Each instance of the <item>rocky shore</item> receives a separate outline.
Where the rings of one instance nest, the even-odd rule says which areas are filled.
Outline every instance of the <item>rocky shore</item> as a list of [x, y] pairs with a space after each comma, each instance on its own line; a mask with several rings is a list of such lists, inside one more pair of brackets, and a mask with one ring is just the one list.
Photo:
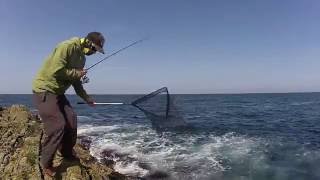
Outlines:
[[52, 178], [44, 176], [39, 165], [39, 150], [42, 134], [42, 125], [37, 115], [29, 111], [25, 106], [18, 105], [14, 105], [10, 107], [0, 107], [0, 179], [18, 179], [16, 180], [25, 179], [40, 179], [85, 180], [96, 180], [128, 179], [132, 179], [114, 171], [112, 167], [112, 163], [104, 164], [98, 162], [95, 158], [91, 156], [88, 150], [88, 143], [85, 139], [82, 144], [80, 139], [75, 148], [79, 161], [70, 162], [65, 160], [57, 155], [56, 156], [54, 162], [54, 166], [58, 167], [56, 176]]

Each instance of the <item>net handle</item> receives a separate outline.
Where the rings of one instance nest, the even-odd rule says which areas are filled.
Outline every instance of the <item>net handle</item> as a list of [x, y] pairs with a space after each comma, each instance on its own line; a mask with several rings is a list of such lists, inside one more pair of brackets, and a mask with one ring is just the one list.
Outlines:
[[[120, 102], [96, 102], [92, 104], [97, 105], [131, 105], [129, 104], [128, 104]], [[77, 102], [77, 104], [87, 104], [89, 103], [83, 102]]]
[[[136, 107], [137, 107], [137, 104], [147, 100], [155, 96], [160, 93], [164, 92], [164, 90], [167, 94], [167, 110], [166, 115], [168, 115], [169, 109], [169, 99], [170, 101], [169, 93], [167, 87], [163, 87], [159, 89], [146, 95], [139, 98], [130, 103], [116, 102], [96, 102], [93, 104], [98, 105], [132, 105]], [[89, 103], [83, 102], [77, 102], [77, 104], [87, 104]]]

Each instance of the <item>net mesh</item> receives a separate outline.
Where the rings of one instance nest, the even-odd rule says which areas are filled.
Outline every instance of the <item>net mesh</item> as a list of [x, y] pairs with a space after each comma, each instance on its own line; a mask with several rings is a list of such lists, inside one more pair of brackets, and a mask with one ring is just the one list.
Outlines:
[[133, 102], [132, 101], [132, 105], [136, 107], [142, 111], [146, 116], [147, 118], [151, 120], [153, 126], [157, 128], [171, 128], [181, 126], [186, 126], [186, 124], [180, 112], [175, 104], [174, 99], [169, 93], [167, 88], [165, 87], [164, 87], [160, 89], [142, 97]]

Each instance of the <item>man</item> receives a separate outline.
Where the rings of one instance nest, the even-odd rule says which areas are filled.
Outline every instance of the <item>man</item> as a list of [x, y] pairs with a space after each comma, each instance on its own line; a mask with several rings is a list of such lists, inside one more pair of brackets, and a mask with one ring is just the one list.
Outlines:
[[56, 151], [59, 150], [62, 156], [67, 159], [74, 159], [73, 148], [76, 142], [77, 132], [77, 117], [64, 93], [72, 85], [76, 93], [79, 96], [91, 106], [94, 106], [94, 100], [87, 94], [82, 85], [81, 79], [85, 76], [87, 72], [84, 68], [86, 58], [85, 57], [93, 54], [97, 51], [104, 54], [103, 46], [105, 40], [102, 34], [98, 32], [91, 32], [84, 38], [74, 38], [61, 42], [53, 51], [45, 61], [45, 62], [33, 81], [32, 89], [34, 94], [34, 101], [44, 126], [44, 137], [41, 148], [40, 164], [44, 173], [50, 176], [54, 176], [55, 172], [52, 162]]

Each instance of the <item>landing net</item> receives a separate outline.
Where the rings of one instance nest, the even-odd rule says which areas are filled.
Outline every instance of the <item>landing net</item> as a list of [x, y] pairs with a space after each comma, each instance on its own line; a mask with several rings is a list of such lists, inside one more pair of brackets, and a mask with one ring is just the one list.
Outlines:
[[177, 108], [174, 102], [174, 100], [173, 96], [169, 94], [168, 89], [165, 87], [162, 88], [142, 97], [132, 102], [132, 105], [136, 107], [142, 111], [146, 116], [147, 118], [151, 120], [153, 126], [157, 128], [171, 128], [181, 126], [186, 126], [186, 124], [184, 120], [181, 115], [181, 113]]

